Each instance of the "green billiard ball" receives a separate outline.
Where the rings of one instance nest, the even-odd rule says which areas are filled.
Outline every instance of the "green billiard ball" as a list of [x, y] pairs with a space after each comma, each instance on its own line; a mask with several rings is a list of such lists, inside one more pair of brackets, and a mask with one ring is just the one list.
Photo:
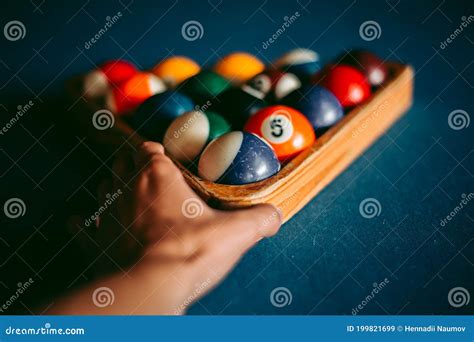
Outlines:
[[212, 71], [205, 70], [191, 77], [182, 83], [178, 88], [182, 92], [187, 95], [192, 99], [200, 106], [205, 105], [207, 101], [211, 101], [221, 93], [230, 87], [230, 81]]
[[230, 126], [226, 120], [218, 114], [213, 112], [205, 112], [194, 110], [186, 113], [175, 119], [168, 128], [163, 139], [163, 144], [167, 153], [172, 156], [176, 160], [184, 164], [190, 163], [197, 158], [209, 142], [230, 131]]
[[206, 111], [205, 114], [209, 122], [210, 128], [209, 136], [208, 138], [208, 142], [215, 139], [231, 130], [231, 127], [227, 120], [223, 118], [223, 117], [216, 113], [211, 111]]

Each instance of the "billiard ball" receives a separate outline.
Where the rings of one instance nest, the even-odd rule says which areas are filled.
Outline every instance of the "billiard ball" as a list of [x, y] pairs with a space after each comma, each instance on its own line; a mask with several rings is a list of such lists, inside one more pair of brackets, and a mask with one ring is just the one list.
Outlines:
[[173, 88], [185, 80], [197, 74], [200, 70], [200, 66], [196, 62], [189, 58], [182, 56], [173, 56], [168, 58], [167, 58], [156, 65], [153, 69], [153, 73], [164, 81], [168, 87]]
[[319, 55], [315, 51], [308, 49], [298, 48], [290, 51], [285, 54], [279, 58], [273, 63], [276, 68], [283, 71], [295, 74], [299, 79], [305, 82], [310, 79], [313, 74], [317, 72], [320, 68], [320, 64]]
[[261, 96], [261, 93], [249, 93], [238, 87], [232, 87], [219, 95], [216, 102], [216, 106], [219, 113], [220, 113], [229, 121], [233, 128], [238, 130], [242, 129], [248, 118], [259, 110], [267, 106], [268, 105], [262, 97], [256, 97], [253, 95]]
[[310, 121], [316, 133], [320, 132], [333, 125], [343, 118], [344, 112], [339, 100], [328, 90], [322, 87], [313, 85], [307, 85], [293, 92], [283, 99], [282, 103], [298, 110]]
[[168, 128], [164, 136], [163, 143], [165, 150], [178, 161], [184, 163], [188, 163], [194, 160], [201, 152], [207, 144], [209, 142], [230, 131], [230, 126], [225, 119], [215, 112], [204, 112], [195, 110], [186, 113], [176, 118]]
[[259, 73], [263, 71], [265, 67], [263, 63], [256, 57], [248, 53], [242, 52], [236, 52], [230, 54], [226, 56], [216, 63], [214, 67], [214, 71], [226, 78], [230, 80], [233, 84], [240, 84], [248, 80]]
[[315, 140], [315, 134], [311, 124], [305, 116], [297, 110], [287, 106], [280, 105], [276, 105], [264, 108], [250, 117], [245, 126], [244, 130], [258, 135], [268, 142], [273, 148], [279, 160], [283, 162], [288, 160], [306, 148], [312, 145]]
[[131, 63], [125, 60], [109, 60], [98, 66], [98, 68], [87, 73], [83, 80], [83, 93], [86, 98], [96, 98], [105, 95], [110, 87], [116, 85], [129, 79], [138, 73], [137, 68]]
[[[371, 94], [370, 86], [365, 76], [359, 71], [351, 66], [341, 65], [336, 65], [329, 69], [320, 83], [334, 94], [344, 108], [350, 108], [363, 102], [369, 98]], [[315, 74], [315, 78], [319, 77]]]
[[207, 101], [211, 101], [215, 99], [215, 97], [230, 87], [229, 81], [215, 72], [208, 70], [204, 70], [199, 73], [189, 78], [180, 85], [177, 89], [187, 95], [194, 100], [196, 104], [201, 105], [205, 104]]
[[107, 97], [107, 105], [112, 111], [119, 115], [127, 114], [135, 109], [145, 100], [151, 96], [165, 91], [166, 87], [163, 81], [151, 73], [137, 73], [136, 75], [112, 88]]
[[257, 182], [267, 178], [277, 173], [280, 169], [280, 164], [274, 152], [270, 146], [259, 137], [250, 133], [238, 131], [233, 131], [222, 136], [212, 141], [204, 150], [200, 157], [198, 165], [198, 172], [199, 176], [206, 180], [219, 183], [231, 185], [239, 185]]
[[254, 77], [241, 87], [242, 89], [250, 93], [259, 92], [268, 102], [272, 103], [281, 99], [293, 91], [301, 87], [301, 81], [293, 73], [287, 73], [277, 70], [272, 70], [261, 73]]
[[386, 79], [388, 75], [387, 65], [379, 57], [372, 53], [364, 50], [352, 50], [347, 53], [339, 60], [338, 64], [346, 64], [356, 68], [364, 74], [367, 78], [371, 86], [376, 87], [381, 85]]
[[173, 120], [186, 112], [193, 110], [195, 105], [193, 101], [187, 96], [179, 92], [169, 90], [162, 93], [154, 95], [143, 102], [139, 107], [135, 113], [130, 119], [132, 126], [141, 134], [150, 139], [161, 141], [162, 138], [166, 130]]

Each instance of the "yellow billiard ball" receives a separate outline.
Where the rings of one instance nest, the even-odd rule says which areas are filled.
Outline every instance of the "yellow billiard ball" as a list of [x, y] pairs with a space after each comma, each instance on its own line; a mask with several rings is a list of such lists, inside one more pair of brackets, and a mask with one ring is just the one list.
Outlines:
[[181, 56], [172, 56], [162, 61], [156, 65], [153, 69], [153, 73], [165, 82], [168, 87], [173, 88], [177, 86], [178, 84], [200, 72], [201, 68], [196, 62], [191, 59], [187, 57]]
[[235, 84], [239, 84], [245, 82], [263, 71], [265, 68], [264, 64], [256, 57], [248, 53], [242, 52], [237, 52], [229, 54], [216, 63], [214, 67], [214, 71], [224, 77], [228, 79]]

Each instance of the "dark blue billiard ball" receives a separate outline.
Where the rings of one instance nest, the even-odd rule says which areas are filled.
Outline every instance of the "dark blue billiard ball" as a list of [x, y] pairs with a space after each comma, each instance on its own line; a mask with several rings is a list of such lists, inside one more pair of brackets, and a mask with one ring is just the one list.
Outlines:
[[267, 103], [259, 93], [251, 93], [246, 91], [241, 88], [235, 87], [237, 88], [232, 88], [222, 93], [217, 99], [216, 103], [217, 111], [225, 117], [231, 125], [234, 130], [241, 130], [248, 118], [261, 109], [269, 105]]
[[320, 132], [332, 126], [342, 118], [344, 114], [343, 108], [337, 98], [328, 90], [322, 87], [311, 85], [306, 86], [293, 92], [283, 99], [283, 103], [298, 110], [308, 118], [316, 132]]
[[173, 120], [184, 113], [194, 109], [194, 102], [187, 96], [181, 93], [174, 91], [165, 91], [165, 92], [152, 96], [142, 103], [134, 115], [130, 119], [132, 125], [139, 133], [147, 138], [159, 141], [162, 139], [166, 130]]
[[257, 136], [250, 133], [238, 131], [233, 131], [222, 136], [211, 142], [204, 150], [199, 160], [198, 169], [199, 176], [204, 179], [218, 183], [233, 185], [241, 185], [260, 181], [269, 177], [277, 173], [280, 169], [280, 164], [272, 148], [265, 142]]

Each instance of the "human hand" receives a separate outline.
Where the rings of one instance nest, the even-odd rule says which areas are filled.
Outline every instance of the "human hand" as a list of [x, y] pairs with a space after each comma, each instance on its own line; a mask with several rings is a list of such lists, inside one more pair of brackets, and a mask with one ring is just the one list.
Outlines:
[[[121, 304], [118, 300], [105, 310], [97, 310], [90, 306], [81, 311], [85, 313], [131, 313], [158, 313], [175, 314], [184, 312], [189, 302], [196, 300], [219, 283], [234, 266], [245, 252], [263, 238], [275, 235], [282, 221], [276, 207], [265, 204], [234, 211], [222, 211], [211, 208], [197, 196], [187, 184], [179, 170], [165, 154], [162, 145], [148, 141], [142, 144], [135, 155], [121, 155], [115, 162], [113, 168], [113, 181], [104, 183], [99, 189], [99, 203], [112, 202], [100, 216], [98, 227], [82, 235], [82, 245], [88, 250], [87, 243], [97, 244], [102, 251], [101, 256], [121, 268], [126, 268], [125, 281], [120, 281], [115, 274], [109, 287], [113, 290], [117, 299], [117, 292], [124, 291]], [[127, 298], [127, 294], [134, 293], [135, 299]]]

